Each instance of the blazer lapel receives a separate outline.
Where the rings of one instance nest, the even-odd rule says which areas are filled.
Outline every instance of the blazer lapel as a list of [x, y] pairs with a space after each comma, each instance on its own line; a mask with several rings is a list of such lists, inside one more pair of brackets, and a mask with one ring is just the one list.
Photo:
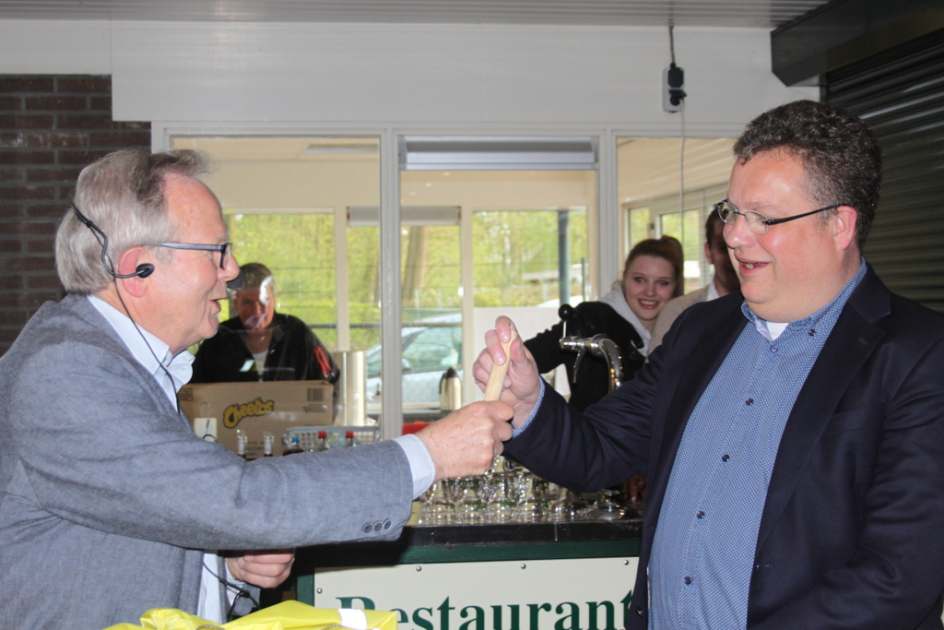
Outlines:
[[70, 293], [62, 302], [93, 327], [112, 340], [116, 353], [127, 355], [139, 375], [143, 388], [149, 392], [152, 398], [158, 406], [167, 408], [171, 412], [178, 416], [179, 420], [188, 428], [192, 428], [189, 420], [185, 414], [176, 407], [180, 406], [170, 401], [161, 389], [155, 386], [154, 378], [136, 359], [118, 333], [84, 296]]
[[784, 429], [770, 481], [756, 547], [760, 548], [792, 496], [801, 473], [815, 444], [823, 432], [829, 419], [851, 383], [884, 335], [884, 331], [872, 322], [888, 313], [889, 305], [889, 293], [870, 269], [860, 286], [847, 303], [805, 382], [797, 398]]

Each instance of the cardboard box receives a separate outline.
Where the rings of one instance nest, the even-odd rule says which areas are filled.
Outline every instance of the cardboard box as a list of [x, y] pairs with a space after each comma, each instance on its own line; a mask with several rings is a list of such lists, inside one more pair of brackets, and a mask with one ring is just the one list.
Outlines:
[[[283, 448], [282, 437], [286, 430], [293, 427], [332, 424], [334, 414], [333, 387], [329, 382], [309, 381], [238, 382], [187, 385], [180, 390], [181, 409], [193, 423], [198, 418], [194, 425], [198, 435], [215, 434], [216, 441], [236, 453], [237, 447], [237, 429], [248, 437], [247, 452], [250, 457], [261, 456], [263, 451], [263, 434], [270, 433], [274, 436], [273, 455], [281, 455]], [[202, 418], [215, 418], [215, 422], [202, 420]]]

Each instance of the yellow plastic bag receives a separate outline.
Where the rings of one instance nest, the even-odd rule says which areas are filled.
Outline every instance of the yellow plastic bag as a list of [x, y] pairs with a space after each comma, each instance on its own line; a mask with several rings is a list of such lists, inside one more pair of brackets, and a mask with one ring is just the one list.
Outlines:
[[217, 630], [223, 626], [207, 621], [201, 618], [178, 609], [160, 609], [154, 608], [145, 612], [140, 619], [140, 626], [129, 623], [122, 623], [108, 627], [106, 630]]
[[[104, 630], [359, 630], [356, 626], [342, 625], [342, 613], [337, 609], [315, 608], [297, 601], [285, 601], [225, 624], [219, 625], [176, 609], [149, 609], [140, 619], [141, 625], [137, 626], [129, 623], [124, 623], [111, 626]], [[366, 626], [360, 627], [369, 630], [397, 630], [397, 615], [391, 611], [357, 611], [356, 617], [361, 613], [366, 620]]]

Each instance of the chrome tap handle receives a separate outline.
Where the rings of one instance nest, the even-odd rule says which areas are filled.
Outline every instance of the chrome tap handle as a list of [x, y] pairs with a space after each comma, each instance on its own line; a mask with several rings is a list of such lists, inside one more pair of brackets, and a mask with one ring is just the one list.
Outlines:
[[562, 350], [578, 353], [573, 367], [574, 381], [571, 385], [575, 385], [581, 362], [587, 352], [594, 356], [600, 357], [607, 363], [608, 377], [608, 385], [609, 391], [616, 389], [623, 381], [622, 353], [618, 345], [611, 339], [603, 334], [598, 334], [588, 338], [574, 337], [564, 337], [559, 342]]
[[619, 387], [623, 380], [623, 367], [622, 354], [618, 345], [611, 339], [602, 334], [598, 334], [591, 338], [593, 345], [591, 348], [591, 352], [604, 358], [607, 364], [609, 379], [609, 391], [612, 391]]
[[561, 349], [565, 351], [576, 352], [576, 357], [572, 373], [571, 387], [576, 385], [577, 376], [582, 361], [587, 352], [590, 339], [578, 337], [563, 337], [559, 343]]
[[578, 350], [577, 355], [575, 360], [573, 374], [574, 372], [574, 383], [571, 384], [576, 386], [576, 381], [578, 372], [582, 361], [586, 354], [587, 350], [585, 347], [582, 347]]

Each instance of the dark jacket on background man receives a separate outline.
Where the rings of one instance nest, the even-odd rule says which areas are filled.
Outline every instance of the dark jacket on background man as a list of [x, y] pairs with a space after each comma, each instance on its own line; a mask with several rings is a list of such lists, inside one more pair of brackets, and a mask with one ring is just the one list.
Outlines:
[[317, 337], [303, 321], [294, 316], [275, 313], [272, 325], [273, 331], [262, 377], [258, 374], [253, 356], [244, 342], [246, 333], [241, 321], [235, 317], [221, 323], [217, 335], [202, 342], [194, 360], [192, 383], [289, 380], [326, 380], [333, 383], [338, 379], [339, 372], [330, 355]]

